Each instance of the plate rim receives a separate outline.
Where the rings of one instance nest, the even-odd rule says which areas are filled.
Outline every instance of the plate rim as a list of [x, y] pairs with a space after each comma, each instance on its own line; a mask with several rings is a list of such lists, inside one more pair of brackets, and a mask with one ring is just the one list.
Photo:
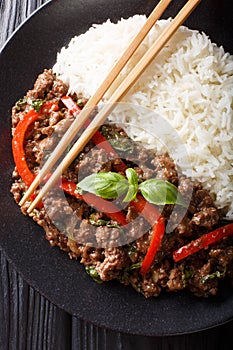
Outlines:
[[[49, 0], [43, 4], [38, 8], [25, 20], [20, 24], [10, 36], [1, 48], [0, 51], [0, 56], [4, 55], [4, 51], [8, 44], [14, 40], [15, 35], [24, 28], [31, 19], [43, 10], [50, 6], [53, 6], [53, 4], [61, 2], [61, 0]], [[114, 329], [105, 325], [101, 325], [91, 320], [87, 320], [89, 322], [97, 326], [107, 328], [111, 330], [118, 331], [123, 333], [139, 335], [158, 336], [171, 336], [185, 334], [193, 333], [208, 329], [213, 328], [226, 323], [233, 319], [233, 314], [230, 319], [217, 324], [213, 324], [204, 328], [194, 330], [192, 329], [186, 332], [176, 333], [166, 333], [157, 334], [159, 333], [153, 334], [147, 334], [139, 332], [132, 333], [128, 331], [128, 332], [123, 329]], [[45, 294], [40, 290], [38, 286], [34, 285], [30, 279], [23, 272], [19, 270], [16, 264], [5, 250], [1, 245], [1, 240], [0, 242], [0, 248], [8, 260], [19, 274], [23, 277], [23, 279], [39, 293], [45, 297], [53, 303], [54, 302], [49, 296]], [[67, 309], [64, 305], [60, 305], [56, 303], [57, 306], [69, 313], [71, 313], [71, 311]], [[78, 317], [85, 320], [82, 316], [74, 313]], [[122, 285], [121, 288], [125, 288]]]

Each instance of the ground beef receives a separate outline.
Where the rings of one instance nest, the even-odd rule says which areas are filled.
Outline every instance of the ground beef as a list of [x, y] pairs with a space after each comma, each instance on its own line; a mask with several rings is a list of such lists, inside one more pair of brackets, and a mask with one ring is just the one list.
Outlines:
[[100, 150], [96, 149], [91, 149], [90, 151], [83, 156], [77, 164], [75, 168], [75, 172], [79, 174], [80, 174], [80, 180], [85, 177], [91, 174], [92, 173], [96, 173], [100, 171], [111, 171], [112, 169], [111, 161], [109, 159], [105, 151], [101, 149]]
[[119, 247], [121, 248], [109, 248], [105, 249], [103, 254], [104, 256], [104, 260], [102, 261], [98, 261], [95, 267], [101, 279], [101, 280], [106, 281], [114, 279], [118, 277], [123, 269], [128, 266], [128, 261], [129, 259], [126, 251], [124, 247], [123, 248]]
[[[92, 141], [87, 144], [63, 175], [64, 179], [76, 183], [86, 176], [103, 171], [116, 171], [125, 176], [120, 157], [124, 160], [126, 166], [134, 169], [138, 176], [139, 183], [151, 178], [156, 178], [169, 181], [176, 186], [184, 200], [189, 200], [189, 206], [184, 210], [181, 206], [167, 205], [160, 209], [167, 224], [162, 243], [148, 271], [144, 276], [140, 272], [140, 266], [145, 257], [151, 242], [152, 234], [151, 226], [147, 221], [135, 208], [131, 203], [122, 205], [121, 199], [116, 200], [116, 205], [121, 205], [127, 223], [127, 228], [121, 226], [117, 221], [110, 218], [104, 213], [89, 205], [80, 198], [62, 192], [58, 194], [57, 189], [52, 189], [44, 200], [44, 206], [34, 210], [31, 216], [33, 220], [43, 227], [45, 231], [45, 236], [51, 246], [56, 246], [68, 253], [70, 258], [79, 260], [86, 268], [87, 272], [92, 269], [100, 281], [107, 281], [115, 279], [125, 285], [130, 285], [138, 292], [142, 293], [146, 297], [157, 297], [162, 291], [175, 292], [186, 288], [196, 295], [202, 297], [207, 297], [216, 294], [223, 280], [228, 280], [233, 286], [233, 238], [229, 237], [177, 263], [173, 261], [172, 252], [207, 232], [211, 231], [219, 225], [220, 215], [208, 191], [202, 188], [200, 183], [193, 182], [188, 178], [179, 174], [174, 162], [167, 153], [157, 154], [132, 141], [122, 129], [116, 126], [106, 124], [99, 130], [115, 148], [120, 158], [109, 155], [103, 149], [95, 147]], [[28, 167], [33, 173], [37, 173], [42, 161], [49, 156], [51, 152], [64, 133], [73, 122], [74, 118], [61, 102], [61, 97], [69, 92], [67, 86], [55, 76], [51, 70], [45, 70], [37, 79], [32, 90], [28, 91], [25, 97], [18, 101], [12, 110], [12, 133], [14, 134], [18, 122], [23, 119], [32, 106], [33, 100], [50, 101], [56, 102], [59, 107], [57, 111], [48, 111], [38, 118], [33, 127], [27, 130], [24, 143], [24, 149]], [[11, 191], [18, 204], [27, 188], [15, 167], [12, 175], [13, 181]], [[23, 214], [27, 215], [27, 209], [30, 203], [26, 202], [21, 209]], [[82, 105], [86, 104], [86, 98], [82, 99]], [[77, 100], [77, 96], [72, 97]]]
[[219, 217], [218, 213], [216, 208], [212, 207], [208, 207], [206, 208], [204, 207], [203, 209], [195, 213], [193, 217], [190, 222], [191, 225], [200, 226], [200, 227], [204, 227], [210, 230], [210, 229], [218, 223]]
[[184, 281], [182, 271], [178, 268], [176, 267], [170, 270], [169, 278], [167, 284], [167, 288], [168, 286], [169, 291], [175, 291], [184, 289]]
[[28, 98], [32, 100], [37, 99], [42, 99], [46, 98], [49, 100], [53, 99], [55, 97], [61, 97], [67, 94], [68, 88], [63, 82], [58, 79], [54, 79], [54, 74], [53, 76], [52, 70], [44, 70], [44, 72], [38, 76], [33, 89], [28, 91], [27, 96]]

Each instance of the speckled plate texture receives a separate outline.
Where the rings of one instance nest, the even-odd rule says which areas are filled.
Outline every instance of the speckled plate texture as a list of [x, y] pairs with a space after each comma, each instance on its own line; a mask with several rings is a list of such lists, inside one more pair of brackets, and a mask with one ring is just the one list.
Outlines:
[[[188, 333], [212, 327], [229, 321], [233, 316], [233, 292], [226, 289], [216, 298], [207, 300], [199, 299], [186, 293], [172, 293], [162, 295], [158, 298], [146, 299], [131, 288], [126, 288], [115, 282], [106, 283], [100, 285], [93, 282], [78, 262], [70, 260], [68, 255], [55, 248], [51, 248], [45, 239], [43, 229], [35, 224], [31, 219], [22, 215], [19, 208], [15, 203], [10, 193], [11, 179], [11, 173], [14, 166], [11, 151], [11, 127], [10, 116], [11, 106], [31, 88], [37, 76], [43, 69], [52, 67], [56, 59], [56, 53], [75, 35], [83, 33], [94, 23], [102, 23], [109, 18], [114, 21], [136, 14], [149, 14], [158, 1], [144, 0], [54, 0], [44, 6], [19, 28], [6, 44], [0, 55], [0, 133], [1, 137], [0, 148], [0, 182], [1, 186], [0, 205], [1, 210], [0, 227], [0, 246], [5, 252], [9, 260], [28, 283], [55, 304], [68, 312], [94, 324], [114, 330], [141, 335], [170, 335]], [[226, 51], [233, 53], [233, 37], [232, 14], [229, 0], [204, 0], [185, 23], [190, 28], [206, 32], [214, 42], [224, 47]], [[174, 0], [168, 9], [164, 14], [164, 18], [175, 15], [185, 1]]]

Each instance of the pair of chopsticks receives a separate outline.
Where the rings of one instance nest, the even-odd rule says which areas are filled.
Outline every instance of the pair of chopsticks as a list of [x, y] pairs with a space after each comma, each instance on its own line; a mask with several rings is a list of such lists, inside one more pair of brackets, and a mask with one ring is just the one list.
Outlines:
[[[151, 47], [129, 73], [123, 82], [117, 88], [109, 99], [107, 104], [100, 110], [90, 124], [75, 143], [71, 149], [58, 166], [49, 179], [42, 188], [35, 199], [28, 208], [28, 214], [32, 211], [42, 199], [49, 190], [57, 181], [61, 175], [73, 161], [112, 111], [115, 106], [128, 91], [147, 67], [161, 50], [176, 31], [189, 16], [201, 0], [189, 0], [183, 7], [176, 16], [155, 41]], [[88, 101], [78, 116], [64, 135], [30, 186], [18, 205], [23, 205], [39, 185], [41, 181], [61, 156], [64, 151], [74, 138], [85, 122], [119, 74], [155, 23], [161, 16], [172, 0], [161, 0], [152, 12], [145, 23], [142, 28], [116, 63], [110, 72], [101, 84], [93, 96]]]

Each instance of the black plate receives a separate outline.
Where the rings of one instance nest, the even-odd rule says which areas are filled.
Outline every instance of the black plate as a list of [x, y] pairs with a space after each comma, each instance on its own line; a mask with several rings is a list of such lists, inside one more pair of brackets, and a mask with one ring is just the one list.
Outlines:
[[[147, 300], [130, 288], [126, 288], [114, 282], [100, 285], [94, 283], [85, 273], [82, 266], [77, 262], [69, 260], [68, 256], [56, 248], [51, 248], [44, 237], [43, 229], [39, 227], [31, 220], [21, 214], [10, 193], [11, 173], [13, 166], [11, 151], [10, 120], [10, 108], [32, 85], [36, 77], [43, 69], [52, 67], [56, 59], [56, 54], [64, 44], [68, 43], [71, 37], [86, 31], [94, 23], [101, 23], [109, 18], [115, 21], [123, 17], [127, 17], [139, 13], [149, 14], [153, 7], [159, 1], [147, 0], [54, 0], [45, 6], [28, 20], [13, 36], [5, 46], [0, 56], [0, 75], [1, 95], [0, 113], [1, 137], [0, 148], [1, 192], [0, 209], [1, 213], [0, 226], [0, 246], [5, 252], [9, 260], [28, 283], [55, 304], [68, 312], [97, 325], [124, 332], [143, 335], [168, 335], [192, 332], [222, 324], [232, 319], [233, 315], [233, 296], [232, 291], [225, 289], [217, 299], [204, 300], [196, 298], [186, 293], [166, 294], [156, 299]], [[207, 33], [213, 41], [232, 53], [233, 49], [232, 37], [233, 37], [232, 16], [229, 0], [205, 0], [198, 7], [185, 24], [191, 28], [195, 28]], [[185, 1], [178, 0], [173, 2], [163, 17], [174, 16]]]

